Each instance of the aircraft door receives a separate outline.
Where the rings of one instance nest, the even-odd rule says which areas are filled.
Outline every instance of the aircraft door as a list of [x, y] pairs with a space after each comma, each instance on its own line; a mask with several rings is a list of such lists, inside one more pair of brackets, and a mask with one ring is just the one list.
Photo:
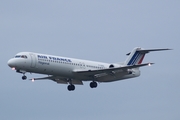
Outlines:
[[36, 58], [35, 54], [31, 53], [30, 52], [31, 62], [31, 67], [34, 68], [36, 67]]

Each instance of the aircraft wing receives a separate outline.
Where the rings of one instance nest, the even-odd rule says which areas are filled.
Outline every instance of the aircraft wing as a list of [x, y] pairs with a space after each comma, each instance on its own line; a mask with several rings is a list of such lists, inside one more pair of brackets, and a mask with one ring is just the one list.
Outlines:
[[[29, 79], [33, 81], [38, 80], [43, 80], [48, 79], [58, 83], [59, 84], [68, 84], [68, 78], [65, 78], [57, 76], [47, 76], [49, 77], [35, 78]], [[83, 82], [80, 80], [78, 80], [72, 79], [72, 84], [77, 85], [83, 85]]]
[[75, 70], [74, 73], [78, 73], [81, 74], [79, 73], [91, 76], [94, 76], [98, 74], [108, 73], [112, 73], [116, 71], [122, 71], [120, 72], [127, 71], [129, 69], [143, 67], [144, 66], [148, 66], [149, 64], [149, 66], [155, 63], [145, 63], [143, 64], [131, 65], [120, 67], [114, 68], [110, 68], [98, 70], [93, 70], [81, 71]]

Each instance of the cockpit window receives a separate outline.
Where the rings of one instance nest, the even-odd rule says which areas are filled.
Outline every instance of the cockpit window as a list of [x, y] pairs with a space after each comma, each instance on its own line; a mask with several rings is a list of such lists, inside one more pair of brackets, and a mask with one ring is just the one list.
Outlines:
[[27, 58], [27, 56], [26, 55], [22, 55], [21, 58]]
[[27, 56], [25, 55], [16, 55], [15, 58], [23, 58], [27, 59]]
[[20, 58], [21, 56], [20, 55], [16, 55], [15, 58]]

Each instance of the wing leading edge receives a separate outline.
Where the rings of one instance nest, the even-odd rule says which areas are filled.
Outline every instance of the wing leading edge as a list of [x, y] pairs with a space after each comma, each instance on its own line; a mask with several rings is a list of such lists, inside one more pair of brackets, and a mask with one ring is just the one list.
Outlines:
[[[59, 84], [68, 84], [69, 82], [68, 78], [64, 78], [56, 76], [47, 76], [49, 77], [35, 78], [29, 79], [33, 81], [38, 80], [45, 80], [46, 79], [51, 80], [58, 83]], [[83, 82], [81, 80], [73, 79], [71, 81], [72, 84], [77, 85], [83, 85]]]

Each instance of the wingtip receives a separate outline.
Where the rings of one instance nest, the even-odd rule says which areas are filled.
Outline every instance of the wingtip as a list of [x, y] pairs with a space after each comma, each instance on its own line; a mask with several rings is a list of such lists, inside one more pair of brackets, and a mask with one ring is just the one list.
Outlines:
[[30, 78], [32, 79], [28, 79], [31, 80], [33, 83], [35, 80], [35, 78]]
[[162, 49], [165, 50], [174, 50], [170, 48], [164, 48], [166, 49]]
[[150, 66], [156, 63], [149, 63], [148, 66]]

